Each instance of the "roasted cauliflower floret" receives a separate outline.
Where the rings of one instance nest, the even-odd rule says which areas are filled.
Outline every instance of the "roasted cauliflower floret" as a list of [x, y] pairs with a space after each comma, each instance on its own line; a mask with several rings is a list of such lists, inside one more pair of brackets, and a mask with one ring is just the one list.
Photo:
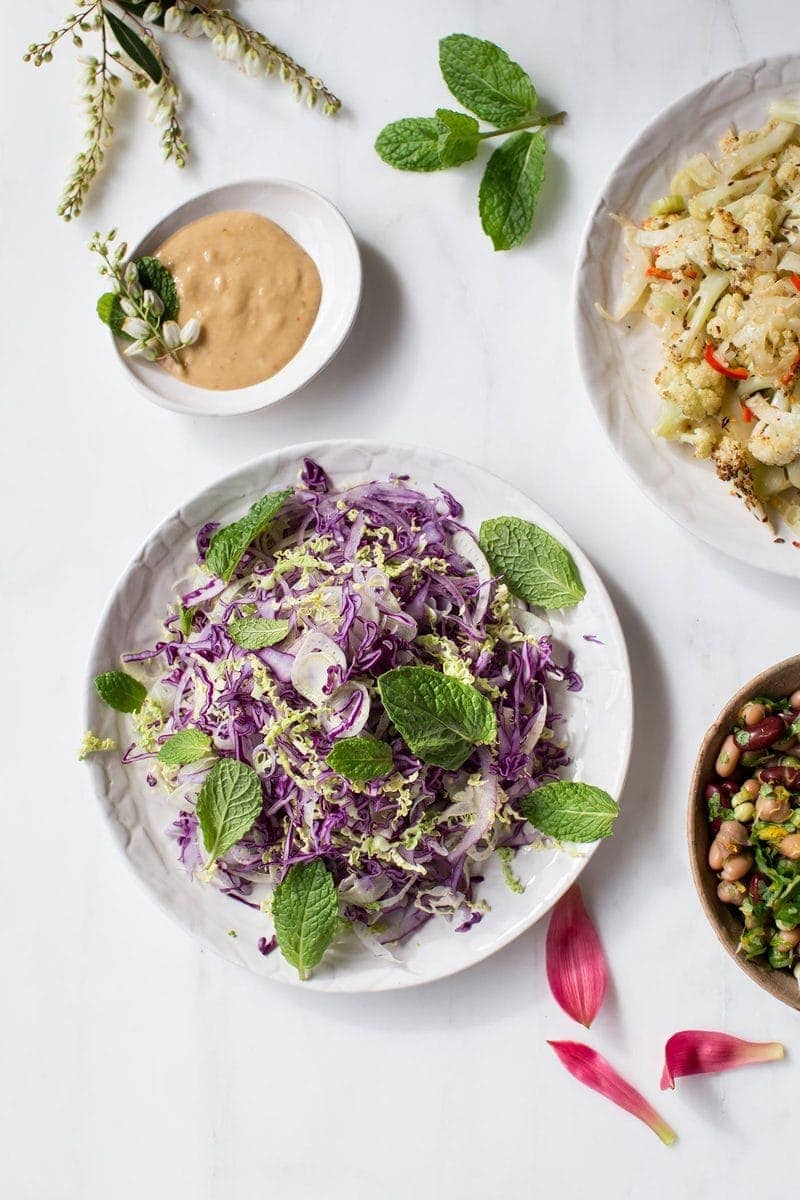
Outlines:
[[737, 332], [742, 315], [744, 303], [742, 295], [738, 292], [729, 292], [720, 299], [713, 315], [709, 321], [707, 327], [709, 334], [718, 341], [732, 341]]
[[774, 466], [785, 466], [800, 458], [800, 411], [786, 412], [773, 406], [761, 396], [754, 396], [747, 402], [750, 409], [758, 418], [758, 422], [749, 439], [748, 448], [751, 454], [761, 463]]
[[775, 230], [785, 214], [785, 207], [770, 196], [763, 193], [754, 193], [742, 197], [729, 205], [715, 209], [709, 225], [713, 258], [721, 266], [727, 268], [748, 264], [758, 255], [771, 247]]
[[667, 362], [655, 378], [656, 385], [663, 399], [677, 406], [688, 420], [695, 422], [718, 413], [723, 403], [726, 384], [725, 377], [712, 369], [704, 360], [687, 360], [683, 362]]
[[765, 510], [756, 492], [753, 477], [744, 447], [731, 433], [724, 433], [712, 455], [718, 477], [723, 481], [733, 485], [733, 491], [762, 522], [769, 524]]
[[776, 183], [780, 189], [792, 193], [800, 186], [800, 145], [793, 143], [784, 149], [779, 158], [779, 164], [775, 174]]

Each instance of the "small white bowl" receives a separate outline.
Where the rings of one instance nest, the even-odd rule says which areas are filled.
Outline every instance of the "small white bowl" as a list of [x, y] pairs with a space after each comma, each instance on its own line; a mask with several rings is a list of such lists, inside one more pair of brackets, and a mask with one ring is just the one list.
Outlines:
[[216, 212], [234, 210], [252, 212], [271, 219], [285, 229], [315, 261], [322, 281], [321, 305], [309, 336], [296, 355], [275, 376], [248, 387], [231, 390], [213, 390], [198, 388], [173, 377], [162, 368], [143, 359], [125, 357], [123, 343], [112, 335], [116, 353], [134, 387], [156, 404], [180, 413], [206, 415], [232, 415], [255, 411], [284, 399], [309, 382], [330, 362], [345, 341], [353, 325], [361, 298], [362, 274], [360, 255], [353, 232], [339, 210], [320, 194], [300, 184], [280, 179], [234, 183], [200, 194], [171, 212], [146, 234], [132, 252], [132, 257], [153, 253], [167, 238], [186, 224]]

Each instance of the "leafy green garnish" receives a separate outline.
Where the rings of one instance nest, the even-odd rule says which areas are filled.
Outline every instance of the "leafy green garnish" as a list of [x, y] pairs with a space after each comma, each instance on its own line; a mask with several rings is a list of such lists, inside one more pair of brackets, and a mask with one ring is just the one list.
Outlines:
[[435, 117], [406, 118], [388, 124], [377, 137], [375, 147], [382, 160], [401, 170], [429, 172], [461, 165], [475, 158], [482, 140], [511, 135], [490, 157], [480, 188], [479, 212], [484, 230], [491, 237], [495, 250], [507, 250], [521, 243], [531, 227], [544, 177], [545, 141], [543, 127], [563, 121], [564, 113], [544, 115], [538, 111], [536, 91], [527, 73], [494, 43], [462, 34], [455, 34], [440, 41], [440, 66], [445, 80], [454, 96], [468, 109], [497, 128], [482, 130], [473, 115], [439, 107]]
[[154, 84], [160, 84], [163, 76], [162, 67], [157, 57], [147, 45], [130, 26], [117, 17], [109, 9], [103, 8], [103, 14], [118, 43], [127, 56], [150, 77]]
[[287, 620], [253, 617], [233, 618], [227, 625], [227, 631], [235, 644], [245, 649], [256, 650], [274, 645], [284, 640], [288, 634], [290, 626]]
[[584, 783], [569, 781], [559, 781], [544, 785], [521, 800], [521, 809], [527, 821], [542, 833], [559, 840], [577, 842], [591, 842], [611, 836], [614, 822], [619, 812], [619, 805], [610, 795], [601, 789]]
[[339, 919], [337, 895], [332, 876], [321, 859], [293, 865], [282, 882], [275, 889], [272, 906], [272, 915], [278, 944], [286, 960], [296, 968], [301, 980], [307, 979], [309, 971], [319, 962], [339, 928]]
[[196, 606], [184, 607], [180, 602], [177, 606], [178, 624], [184, 638], [188, 638], [191, 632], [193, 624], [194, 616], [197, 610]]
[[170, 766], [183, 766], [199, 761], [209, 755], [212, 751], [212, 742], [209, 734], [197, 729], [186, 729], [171, 735], [162, 745], [159, 751], [158, 758], [161, 763]]
[[116, 671], [103, 672], [94, 679], [95, 690], [102, 701], [117, 711], [129, 713], [136, 712], [141, 708], [147, 696], [147, 690], [143, 684], [124, 671]]
[[437, 118], [404, 118], [391, 123], [383, 129], [376, 140], [375, 147], [381, 158], [390, 165], [402, 170], [428, 172], [442, 169], [443, 164], [439, 153], [439, 139], [445, 131]]
[[378, 689], [387, 714], [413, 753], [424, 762], [451, 770], [457, 770], [470, 755], [475, 745], [491, 743], [496, 737], [496, 718], [489, 700], [468, 684], [428, 667], [400, 667], [387, 672], [378, 679]]
[[495, 250], [508, 250], [521, 243], [531, 228], [545, 172], [546, 139], [541, 132], [520, 131], [510, 137], [494, 151], [487, 165], [479, 190], [479, 210], [483, 227], [492, 240]]
[[451, 110], [439, 108], [436, 114], [440, 127], [438, 151], [441, 168], [447, 168], [460, 165], [475, 158], [480, 140], [479, 124], [473, 117]]
[[118, 294], [114, 292], [107, 292], [100, 296], [97, 302], [96, 310], [98, 316], [102, 322], [109, 326], [116, 335], [122, 334], [122, 325], [125, 319], [125, 315], [121, 307]]
[[439, 61], [442, 74], [452, 94], [469, 110], [482, 119], [498, 127], [521, 121], [535, 113], [537, 102], [536, 93], [528, 74], [499, 47], [493, 43], [464, 34], [454, 34], [442, 39], [439, 44]]
[[386, 775], [392, 770], [394, 764], [391, 748], [384, 742], [372, 737], [364, 736], [338, 739], [325, 761], [338, 774], [355, 783], [365, 783]]
[[293, 494], [293, 489], [289, 488], [265, 495], [253, 504], [243, 518], [216, 531], [212, 537], [205, 560], [209, 571], [225, 581], [229, 582], [240, 560], [252, 542], [264, 532], [287, 498]]
[[180, 304], [176, 283], [171, 273], [158, 259], [148, 256], [142, 256], [135, 260], [138, 272], [139, 282], [143, 288], [155, 291], [160, 297], [164, 304], [163, 320], [177, 320]]
[[263, 800], [262, 788], [257, 774], [249, 765], [227, 757], [217, 762], [206, 777], [197, 799], [196, 812], [208, 858], [207, 869], [212, 869], [217, 859], [223, 855], [251, 829], [262, 808]]
[[479, 535], [479, 543], [494, 572], [502, 575], [510, 591], [528, 603], [551, 609], [571, 607], [584, 598], [585, 592], [577, 567], [570, 553], [547, 531], [525, 520], [514, 517], [499, 517], [482, 522]]

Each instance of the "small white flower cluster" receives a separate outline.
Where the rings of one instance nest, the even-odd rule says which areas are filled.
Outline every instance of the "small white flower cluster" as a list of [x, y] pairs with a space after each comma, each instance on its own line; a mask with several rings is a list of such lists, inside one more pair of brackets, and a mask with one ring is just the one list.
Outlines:
[[68, 221], [79, 214], [92, 181], [102, 167], [114, 130], [110, 115], [116, 101], [121, 78], [108, 69], [108, 58], [89, 57], [81, 60], [84, 69], [82, 79], [85, 90], [82, 96], [88, 120], [84, 138], [84, 146], [75, 158], [57, 210], [58, 214]]
[[165, 31], [183, 33], [187, 37], [205, 36], [210, 40], [213, 50], [220, 59], [235, 62], [246, 75], [270, 74], [277, 69], [282, 80], [291, 84], [297, 98], [305, 95], [308, 105], [312, 108], [321, 98], [325, 115], [333, 115], [340, 107], [340, 101], [324, 85], [321, 80], [313, 76], [259, 32], [244, 25], [230, 11], [210, 2], [196, 3], [191, 0], [176, 0], [168, 6], [151, 4], [149, 8], [163, 10]]
[[111, 244], [118, 234], [115, 228], [104, 238], [96, 232], [89, 244], [89, 249], [101, 256], [100, 274], [108, 277], [117, 296], [124, 319], [120, 329], [133, 340], [123, 353], [130, 357], [140, 356], [152, 362], [168, 357], [178, 358], [179, 352], [197, 342], [201, 329], [199, 321], [195, 318], [188, 319], [182, 327], [173, 319], [164, 320], [165, 305], [163, 299], [154, 289], [143, 288], [136, 263], [132, 261], [124, 262], [128, 246], [124, 242], [114, 249]]

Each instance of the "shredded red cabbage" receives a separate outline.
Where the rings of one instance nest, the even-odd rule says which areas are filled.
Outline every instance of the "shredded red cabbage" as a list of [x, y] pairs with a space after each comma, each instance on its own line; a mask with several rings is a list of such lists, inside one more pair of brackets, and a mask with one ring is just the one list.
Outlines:
[[[480, 566], [482, 557], [457, 500], [442, 488], [429, 497], [401, 476], [335, 491], [321, 465], [306, 459], [294, 495], [286, 502], [276, 523], [246, 553], [229, 584], [207, 575], [202, 565], [215, 525], [207, 523], [198, 532], [196, 578], [181, 591], [180, 608], [166, 617], [163, 635], [152, 647], [124, 657], [143, 666], [157, 682], [124, 761], [146, 759], [168, 789], [180, 798], [181, 812], [171, 827], [183, 868], [194, 874], [205, 859], [193, 805], [212, 758], [176, 770], [156, 761], [160, 744], [176, 731], [195, 728], [210, 734], [216, 756], [233, 756], [254, 767], [263, 783], [264, 809], [248, 835], [220, 860], [218, 878], [223, 892], [255, 907], [254, 884], [279, 882], [292, 864], [321, 856], [334, 876], [343, 916], [383, 943], [403, 938], [438, 914], [450, 917], [459, 933], [479, 922], [486, 907], [476, 892], [483, 862], [502, 846], [514, 851], [535, 839], [517, 805], [535, 786], [556, 779], [569, 760], [548, 690], [553, 680], [580, 689], [571, 652], [563, 666], [555, 662], [550, 637], [524, 634], [514, 617], [526, 608]], [[427, 665], [455, 675], [489, 696], [497, 718], [498, 742], [474, 751], [458, 772], [427, 765], [410, 752], [382, 710], [375, 682], [382, 672], [401, 665]], [[324, 762], [335, 741], [356, 733], [372, 734], [390, 744], [396, 767], [389, 778], [357, 786], [336, 774]], [[234, 644], [227, 627], [232, 618], [248, 616], [285, 619], [291, 632], [282, 643], [256, 652]], [[319, 638], [330, 663], [316, 703], [296, 686], [304, 638]], [[274, 939], [262, 937], [258, 947], [265, 955], [274, 948]]]

